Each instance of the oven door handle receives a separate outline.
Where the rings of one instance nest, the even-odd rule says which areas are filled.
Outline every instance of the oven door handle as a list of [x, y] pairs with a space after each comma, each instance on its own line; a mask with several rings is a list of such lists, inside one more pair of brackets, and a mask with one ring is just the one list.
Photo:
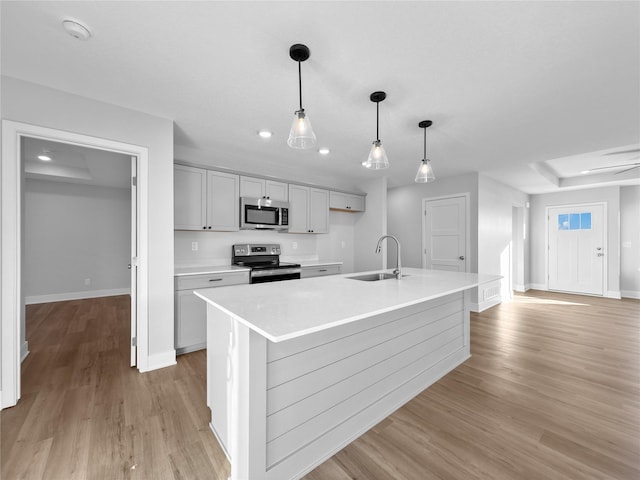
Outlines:
[[251, 270], [251, 277], [264, 277], [282, 275], [296, 274], [301, 272], [301, 268], [284, 268], [286, 269], [258, 270]]

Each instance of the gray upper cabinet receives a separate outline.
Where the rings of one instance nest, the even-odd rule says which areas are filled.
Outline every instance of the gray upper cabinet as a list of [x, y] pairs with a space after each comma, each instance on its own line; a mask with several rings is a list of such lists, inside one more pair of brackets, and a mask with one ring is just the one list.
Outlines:
[[289, 233], [328, 233], [329, 229], [329, 191], [305, 186], [289, 184], [289, 201], [290, 205], [289, 216]]
[[288, 202], [288, 183], [280, 182], [245, 176], [240, 176], [240, 196], [245, 197], [260, 198], [267, 197], [273, 200]]
[[231, 174], [180, 165], [174, 165], [174, 230], [201, 230], [234, 231], [239, 230], [239, 176]]
[[330, 209], [337, 210], [355, 212], [361, 212], [365, 210], [365, 197], [362, 195], [357, 195], [333, 191], [330, 191]]

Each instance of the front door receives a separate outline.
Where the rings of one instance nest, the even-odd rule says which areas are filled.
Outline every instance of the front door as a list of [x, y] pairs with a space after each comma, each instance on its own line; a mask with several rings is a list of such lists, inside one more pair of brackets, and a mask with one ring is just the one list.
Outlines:
[[604, 247], [605, 233], [604, 204], [586, 204], [582, 205], [552, 207], [548, 208], [548, 289], [574, 293], [597, 295], [604, 295], [604, 277], [606, 262]]
[[452, 197], [423, 200], [423, 267], [429, 269], [463, 272], [467, 272], [466, 245], [466, 226], [467, 204], [466, 195]]

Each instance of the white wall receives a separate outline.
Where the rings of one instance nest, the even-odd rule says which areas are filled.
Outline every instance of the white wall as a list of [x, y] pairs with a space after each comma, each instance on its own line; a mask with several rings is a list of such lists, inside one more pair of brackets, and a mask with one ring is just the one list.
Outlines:
[[[403, 266], [418, 268], [422, 268], [422, 199], [458, 194], [470, 193], [470, 241], [471, 239], [469, 266], [471, 272], [478, 272], [477, 243], [478, 233], [478, 225], [477, 221], [478, 213], [478, 175], [474, 173], [460, 176], [438, 179], [434, 183], [422, 184], [417, 184], [389, 189], [388, 194], [388, 233], [394, 235], [400, 240], [402, 247], [402, 257]], [[395, 250], [390, 248], [388, 259], [389, 265], [395, 265]]]
[[387, 233], [387, 178], [376, 178], [359, 186], [366, 192], [366, 214], [358, 216], [355, 222], [354, 245], [354, 272], [376, 270], [386, 267], [386, 253], [375, 254], [375, 248], [379, 237]]
[[621, 246], [620, 263], [621, 267], [620, 274], [620, 289], [623, 297], [640, 298], [640, 186], [625, 186], [620, 188], [620, 220], [621, 230], [620, 238]]
[[[26, 179], [24, 185], [24, 232], [23, 271], [25, 304], [127, 293], [130, 287], [130, 272], [126, 265], [130, 263], [131, 213], [131, 189], [105, 187], [31, 179]], [[86, 278], [90, 279], [90, 285], [85, 285]]]
[[[140, 300], [148, 302], [149, 329], [148, 334], [149, 368], [169, 363], [172, 356], [175, 360], [173, 309], [173, 156], [173, 124], [171, 120], [153, 116], [118, 106], [44, 87], [9, 77], [3, 77], [1, 86], [2, 108], [1, 114], [4, 119], [92, 136], [147, 147], [149, 151], [148, 188], [149, 217], [148, 222], [149, 247], [148, 270], [148, 298]], [[14, 160], [2, 158], [2, 162]], [[22, 330], [24, 341], [24, 323]]]
[[607, 202], [607, 226], [608, 230], [607, 247], [607, 288], [606, 296], [615, 297], [620, 296], [620, 229], [619, 225], [620, 201], [620, 186], [569, 191], [535, 195], [531, 196], [530, 222], [531, 240], [531, 288], [544, 289], [547, 283], [545, 258], [546, 238], [546, 207], [558, 205], [566, 205], [599, 202]]
[[[524, 208], [526, 203], [530, 199], [528, 195], [494, 180], [484, 175], [479, 175], [478, 198], [478, 272], [504, 276], [500, 282], [500, 298], [492, 297], [491, 285], [479, 286], [478, 297], [479, 308], [483, 310], [491, 304], [504, 300], [508, 300], [511, 296], [512, 275], [513, 269], [511, 261], [520, 258], [524, 262], [525, 254], [528, 249], [528, 243], [520, 235], [516, 247], [522, 248], [521, 254], [512, 255], [514, 224], [514, 206]], [[516, 231], [523, 232], [522, 225], [518, 225]], [[521, 220], [526, 223], [527, 219], [524, 214]], [[525, 276], [523, 264], [523, 281]]]

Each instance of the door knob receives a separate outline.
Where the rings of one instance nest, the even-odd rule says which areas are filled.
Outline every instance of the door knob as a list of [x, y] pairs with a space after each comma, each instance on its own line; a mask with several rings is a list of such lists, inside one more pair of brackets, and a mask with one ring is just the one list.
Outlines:
[[127, 268], [130, 270], [131, 270], [132, 266], [131, 264], [128, 264]]
[[463, 256], [459, 256], [459, 260], [463, 260], [466, 258]]

